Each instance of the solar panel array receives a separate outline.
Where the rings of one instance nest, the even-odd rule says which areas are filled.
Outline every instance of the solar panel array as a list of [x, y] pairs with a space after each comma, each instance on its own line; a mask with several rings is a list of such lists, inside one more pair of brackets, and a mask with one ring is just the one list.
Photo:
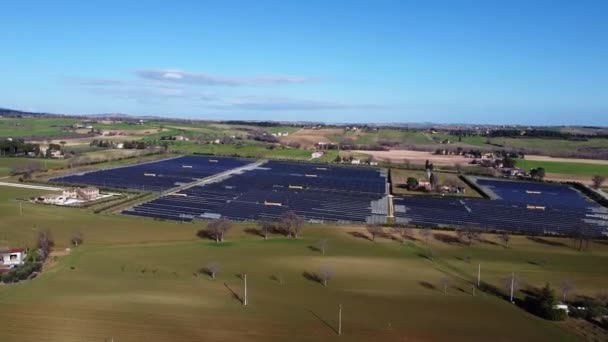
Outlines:
[[465, 226], [486, 229], [505, 230], [533, 234], [555, 234], [572, 235], [582, 228], [589, 234], [598, 236], [608, 234], [608, 214], [605, 209], [568, 186], [528, 182], [478, 179], [478, 184], [488, 187], [501, 198], [494, 200], [446, 197], [422, 197], [424, 196], [395, 198], [394, 203], [395, 207], [405, 209], [395, 213], [398, 219], [409, 219], [412, 223], [425, 226], [439, 226], [450, 227]]
[[494, 193], [499, 196], [501, 200], [516, 203], [520, 203], [528, 205], [559, 207], [568, 207], [585, 208], [596, 204], [592, 202], [577, 191], [571, 187], [558, 184], [554, 184], [514, 181], [488, 179], [486, 178], [477, 178], [477, 184], [485, 188], [489, 188]]
[[380, 218], [386, 221], [387, 207], [385, 198], [386, 188], [386, 176], [376, 169], [359, 168], [273, 161], [269, 161], [261, 167], [232, 176], [220, 182], [192, 187], [154, 200], [124, 211], [125, 214], [176, 220], [189, 221], [195, 218], [215, 218], [222, 217], [235, 220], [253, 220], [265, 218], [277, 218], [287, 211], [293, 211], [299, 216], [309, 221], [356, 222], [363, 223]]
[[251, 163], [253, 161], [244, 159], [201, 156], [184, 156], [175, 158], [147, 163], [71, 175], [52, 179], [51, 182], [85, 185], [91, 185], [109, 188], [142, 190], [147, 191], [163, 191], [216, 174]]

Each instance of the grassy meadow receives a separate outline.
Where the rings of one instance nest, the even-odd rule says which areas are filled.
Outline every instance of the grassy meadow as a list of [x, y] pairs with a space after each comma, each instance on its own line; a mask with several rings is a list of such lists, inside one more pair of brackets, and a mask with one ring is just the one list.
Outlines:
[[[407, 178], [412, 177], [419, 179], [426, 179], [426, 171], [420, 170], [414, 170], [391, 168], [392, 189], [392, 193], [398, 195], [433, 195], [433, 193], [427, 193], [419, 191], [411, 191], [406, 188], [407, 184]], [[464, 194], [446, 194], [444, 195], [449, 196], [483, 197], [479, 193], [464, 182], [458, 178], [458, 174], [451, 172], [434, 172], [438, 177], [440, 185], [448, 183], [459, 184], [465, 187], [466, 190]]]
[[[256, 341], [310, 340], [389, 341], [418, 340], [484, 341], [490, 340], [574, 341], [578, 337], [564, 324], [544, 321], [495, 296], [479, 292], [473, 297], [470, 288], [480, 262], [484, 281], [501, 286], [503, 277], [513, 271], [535, 287], [549, 281], [555, 284], [566, 278], [575, 281], [577, 295], [594, 295], [608, 286], [608, 245], [594, 242], [588, 252], [578, 252], [571, 248], [568, 240], [546, 238], [540, 242], [513, 236], [510, 248], [502, 247], [495, 236], [485, 234], [484, 241], [469, 247], [448, 241], [449, 232], [437, 232], [426, 244], [417, 232], [404, 245], [386, 236], [370, 242], [364, 228], [352, 226], [306, 226], [302, 238], [294, 240], [275, 234], [265, 241], [244, 224], [235, 225], [221, 244], [198, 238], [196, 233], [204, 224], [183, 224], [150, 220], [111, 214], [96, 215], [86, 210], [23, 203], [23, 217], [19, 214], [17, 198], [33, 197], [38, 191], [2, 187], [0, 193], [0, 243], [13, 246], [32, 246], [38, 231], [50, 229], [55, 239], [57, 256], [38, 278], [17, 284], [0, 286], [0, 318], [3, 322], [0, 340], [99, 341], [109, 338], [119, 341], [233, 341], [246, 339]], [[322, 266], [334, 271], [327, 288], [309, 278], [304, 272], [317, 273]], [[211, 261], [221, 263], [221, 271], [215, 281], [198, 271]], [[70, 237], [74, 232], [83, 232], [85, 243], [68, 254], [64, 252]], [[239, 298], [243, 292], [243, 283], [238, 274], [248, 273], [249, 306], [243, 308]], [[343, 304], [343, 337], [337, 337], [337, 308]], [[316, 247], [321, 239], [328, 239], [328, 250], [323, 256]], [[451, 279], [446, 296], [441, 289], [441, 279], [447, 276]], [[429, 248], [437, 254], [434, 262], [422, 257]]]
[[567, 174], [576, 175], [590, 175], [588, 176], [597, 175], [608, 176], [608, 165], [604, 164], [579, 163], [573, 162], [551, 161], [537, 161], [522, 159], [517, 159], [516, 164], [517, 166], [529, 171], [530, 169], [535, 168], [542, 167], [549, 173]]

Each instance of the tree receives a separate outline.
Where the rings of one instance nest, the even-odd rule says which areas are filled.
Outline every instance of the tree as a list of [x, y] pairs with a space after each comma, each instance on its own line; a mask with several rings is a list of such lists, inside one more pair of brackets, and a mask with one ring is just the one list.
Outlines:
[[274, 230], [274, 223], [270, 220], [266, 219], [262, 219], [257, 222], [257, 223], [264, 238], [266, 240], [268, 239], [268, 235]]
[[506, 249], [507, 248], [509, 247], [510, 238], [510, 234], [508, 232], [504, 231], [500, 233], [499, 238], [502, 242]]
[[469, 247], [475, 241], [479, 240], [481, 235], [480, 231], [471, 227], [463, 227], [465, 228], [458, 229], [456, 232], [460, 241], [466, 243]]
[[317, 275], [319, 279], [320, 282], [326, 287], [329, 281], [333, 278], [334, 274], [334, 272], [332, 268], [326, 265], [322, 265], [319, 270], [318, 274]]
[[75, 233], [74, 233], [70, 240], [71, 244], [76, 247], [82, 244], [84, 240], [83, 235], [81, 232], [77, 232]]
[[318, 247], [320, 251], [321, 251], [324, 256], [328, 247], [328, 240], [326, 239], [321, 239], [318, 244]]
[[411, 228], [410, 228], [403, 226], [397, 226], [399, 227], [394, 227], [393, 230], [400, 238], [401, 243], [404, 244], [406, 240], [410, 235], [411, 237]]
[[435, 173], [431, 173], [429, 181], [431, 183], [431, 187], [434, 189], [438, 187], [439, 185], [439, 181], [438, 177]]
[[221, 271], [221, 266], [219, 263], [215, 262], [209, 262], [203, 270], [203, 272], [207, 273], [211, 278], [215, 280], [216, 279], [216, 275]]
[[286, 232], [289, 237], [292, 237], [297, 239], [303, 228], [304, 221], [293, 211], [287, 211], [281, 216], [280, 223], [282, 229]]
[[429, 241], [429, 240], [432, 235], [432, 232], [430, 228], [424, 228], [419, 231], [420, 234], [428, 245]]
[[604, 183], [606, 179], [606, 177], [599, 175], [594, 175], [592, 178], [592, 180], [593, 188], [597, 190], [597, 189], [601, 188]]
[[374, 241], [375, 241], [376, 236], [382, 234], [383, 230], [382, 226], [381, 226], [377, 224], [371, 224], [366, 227], [367, 229], [367, 230], [371, 236], [371, 240]]
[[458, 163], [456, 163], [455, 166], [455, 168], [458, 174], [462, 173], [463, 168], [462, 164]]
[[543, 180], [545, 176], [545, 169], [541, 167], [537, 168], [534, 168], [530, 170], [530, 174], [531, 178], [541, 180]]
[[52, 234], [49, 230], [45, 230], [38, 233], [37, 240], [37, 246], [41, 260], [46, 260], [50, 254], [52, 248], [55, 244]]
[[226, 219], [218, 219], [210, 221], [207, 225], [207, 230], [210, 236], [214, 238], [216, 242], [223, 242], [226, 232], [231, 229], [232, 225], [230, 221]]
[[573, 237], [576, 248], [580, 251], [586, 250], [589, 247], [590, 235], [587, 230], [588, 229], [583, 226], [578, 226], [575, 231]]
[[417, 179], [413, 177], [408, 177], [406, 181], [406, 183], [408, 190], [414, 190], [417, 188], [419, 183]]
[[570, 280], [566, 279], [560, 283], [560, 289], [562, 293], [562, 300], [565, 304], [568, 294], [570, 293], [574, 290], [575, 286], [574, 282]]
[[556, 296], [554, 291], [548, 282], [545, 287], [542, 288], [537, 298], [535, 299], [528, 299], [531, 304], [533, 311], [539, 316], [549, 320], [562, 320], [566, 318], [566, 314], [564, 310], [554, 309], [557, 302]]
[[442, 286], [444, 295], [447, 295], [447, 289], [450, 283], [450, 278], [447, 276], [445, 276], [440, 278], [441, 288]]

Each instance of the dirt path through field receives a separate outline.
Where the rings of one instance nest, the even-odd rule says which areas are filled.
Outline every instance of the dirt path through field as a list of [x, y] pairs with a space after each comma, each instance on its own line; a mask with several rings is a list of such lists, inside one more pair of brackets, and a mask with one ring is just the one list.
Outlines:
[[370, 155], [380, 161], [389, 161], [397, 163], [402, 163], [406, 160], [414, 164], [424, 164], [427, 159], [435, 165], [450, 166], [456, 164], [466, 164], [471, 163], [472, 159], [457, 155], [437, 155], [424, 151], [401, 150], [379, 151], [366, 151], [358, 150], [353, 152]]

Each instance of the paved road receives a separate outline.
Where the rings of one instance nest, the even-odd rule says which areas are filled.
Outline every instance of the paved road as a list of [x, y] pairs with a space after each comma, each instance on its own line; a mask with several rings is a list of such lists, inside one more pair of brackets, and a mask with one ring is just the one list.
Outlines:
[[60, 191], [64, 189], [53, 187], [44, 186], [25, 184], [18, 183], [0, 182], [0, 186], [5, 186], [21, 188], [34, 189], [38, 190], [53, 191]]

